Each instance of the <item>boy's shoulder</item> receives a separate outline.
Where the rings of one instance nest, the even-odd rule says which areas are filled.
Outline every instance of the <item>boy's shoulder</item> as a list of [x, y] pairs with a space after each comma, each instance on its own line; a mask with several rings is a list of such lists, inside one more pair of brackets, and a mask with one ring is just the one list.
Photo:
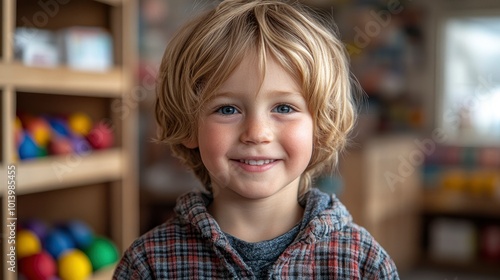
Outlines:
[[[203, 232], [195, 228], [191, 223], [196, 220], [188, 216], [193, 214], [193, 210], [188, 213], [184, 213], [185, 204], [190, 203], [196, 210], [197, 204], [203, 203], [203, 196], [196, 193], [190, 193], [179, 198], [175, 209], [176, 214], [163, 223], [153, 228], [135, 240], [125, 252], [115, 271], [114, 279], [136, 279], [131, 275], [139, 275], [137, 279], [143, 279], [145, 275], [149, 276], [153, 276], [162, 271], [178, 270], [189, 271], [189, 260], [196, 259], [208, 262], [215, 262], [216, 255], [211, 252], [209, 247], [203, 244], [207, 242], [203, 236]], [[205, 222], [201, 221], [198, 223], [202, 224]]]
[[[316, 258], [320, 259], [324, 258], [329, 263], [333, 262], [337, 267], [342, 268], [341, 263], [349, 263], [354, 266], [362, 275], [377, 278], [382, 277], [382, 279], [398, 279], [397, 270], [393, 261], [385, 250], [365, 228], [355, 223], [345, 206], [342, 203], [335, 195], [327, 195], [330, 197], [324, 198], [327, 194], [315, 192], [313, 195], [323, 201], [327, 201], [328, 205], [312, 220], [309, 226], [314, 238], [313, 242], [314, 250], [317, 254]], [[350, 274], [343, 275], [349, 277], [354, 276]]]
[[[209, 195], [197, 191], [193, 191], [182, 195], [178, 198], [174, 210], [174, 214], [163, 223], [153, 228], [136, 240], [136, 245], [145, 244], [152, 244], [161, 243], [162, 245], [175, 244], [175, 242], [181, 240], [186, 241], [187, 238], [198, 238], [204, 228], [214, 226], [207, 222], [209, 213], [206, 210], [206, 200], [210, 199]], [[193, 230], [196, 228], [201, 230]]]

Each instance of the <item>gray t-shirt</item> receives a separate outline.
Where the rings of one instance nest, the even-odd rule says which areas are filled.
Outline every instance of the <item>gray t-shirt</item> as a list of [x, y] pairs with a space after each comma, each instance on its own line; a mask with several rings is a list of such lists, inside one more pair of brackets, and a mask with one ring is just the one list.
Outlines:
[[[225, 232], [225, 234], [231, 245], [240, 255], [245, 262], [252, 270], [258, 279], [266, 279], [269, 270], [279, 257], [295, 239], [301, 229], [305, 228], [310, 221], [319, 213], [328, 207], [328, 201], [326, 196], [319, 196], [315, 199], [306, 200], [309, 193], [299, 202], [303, 207], [305, 206], [304, 215], [300, 223], [295, 226], [289, 231], [273, 239], [253, 243], [241, 240]], [[307, 200], [307, 205], [304, 204]]]

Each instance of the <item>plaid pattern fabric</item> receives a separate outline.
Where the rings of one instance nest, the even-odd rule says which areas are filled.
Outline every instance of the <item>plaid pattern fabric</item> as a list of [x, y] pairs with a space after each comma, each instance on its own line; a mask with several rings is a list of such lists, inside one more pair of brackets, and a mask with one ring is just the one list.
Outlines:
[[[157, 227], [136, 240], [124, 254], [114, 273], [114, 279], [256, 279], [254, 274], [230, 244], [215, 220], [207, 211], [206, 206], [210, 200], [206, 195], [198, 192], [192, 192], [180, 197], [175, 208], [176, 217]], [[279, 257], [268, 274], [268, 279], [399, 279], [395, 265], [388, 255], [366, 230], [353, 223], [350, 215], [337, 198], [331, 195], [329, 207], [318, 214], [300, 231], [296, 239]], [[315, 196], [328, 196], [317, 190], [311, 190], [308, 195], [308, 201]]]

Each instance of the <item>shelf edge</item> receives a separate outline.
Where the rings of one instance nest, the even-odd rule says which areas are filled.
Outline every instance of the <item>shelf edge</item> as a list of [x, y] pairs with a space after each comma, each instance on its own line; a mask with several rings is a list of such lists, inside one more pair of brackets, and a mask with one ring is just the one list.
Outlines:
[[71, 187], [118, 180], [122, 177], [122, 152], [119, 148], [105, 151], [93, 151], [87, 155], [78, 156], [73, 154], [32, 160], [28, 162], [22, 162], [18, 163], [17, 192], [18, 195], [54, 190], [65, 189]]
[[123, 71], [119, 68], [114, 68], [106, 72], [97, 72], [77, 71], [66, 67], [46, 68], [29, 67], [17, 62], [12, 63], [0, 63], [0, 84], [13, 86], [18, 91], [24, 91], [42, 93], [63, 93], [66, 95], [79, 95], [84, 92], [86, 96], [109, 97], [122, 97], [123, 79], [122, 80]]

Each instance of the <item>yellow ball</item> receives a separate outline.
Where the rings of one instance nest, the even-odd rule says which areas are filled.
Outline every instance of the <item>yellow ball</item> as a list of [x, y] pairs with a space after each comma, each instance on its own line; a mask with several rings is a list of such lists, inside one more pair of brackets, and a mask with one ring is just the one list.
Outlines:
[[65, 253], [60, 257], [58, 261], [59, 273], [59, 277], [63, 280], [80, 280], [87, 279], [91, 275], [92, 271], [92, 266], [90, 261], [86, 255], [81, 251], [77, 249], [73, 249]]
[[51, 131], [46, 128], [41, 126], [33, 129], [32, 134], [33, 139], [38, 145], [42, 147], [46, 147], [51, 138]]
[[18, 118], [20, 117], [16, 117], [14, 124], [15, 130], [22, 130], [23, 126], [22, 128], [22, 123], [20, 119]]
[[83, 113], [73, 113], [68, 119], [68, 123], [70, 128], [74, 133], [85, 136], [89, 133], [92, 128], [92, 122], [89, 116]]
[[26, 257], [39, 253], [41, 250], [41, 245], [40, 241], [36, 235], [32, 232], [28, 230], [21, 230], [17, 232], [17, 254], [19, 259]]

